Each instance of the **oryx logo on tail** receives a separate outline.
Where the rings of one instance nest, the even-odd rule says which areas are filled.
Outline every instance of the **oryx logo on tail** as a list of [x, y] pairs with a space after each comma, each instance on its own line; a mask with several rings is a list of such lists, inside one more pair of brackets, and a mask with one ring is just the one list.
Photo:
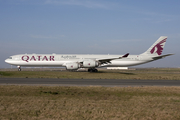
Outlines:
[[[164, 44], [162, 43], [165, 43], [167, 38], [165, 38], [165, 39], [156, 44], [151, 50], [150, 52], [151, 54], [158, 53], [156, 54], [161, 55], [163, 50]], [[155, 52], [155, 50], [156, 50], [156, 51]]]

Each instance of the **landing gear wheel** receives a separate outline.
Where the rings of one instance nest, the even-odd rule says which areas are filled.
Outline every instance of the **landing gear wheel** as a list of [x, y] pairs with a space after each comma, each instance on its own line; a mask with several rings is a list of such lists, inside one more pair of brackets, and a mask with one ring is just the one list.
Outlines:
[[89, 68], [91, 69], [88, 69], [88, 72], [93, 72], [93, 69]]
[[94, 72], [98, 72], [98, 70], [96, 69], [94, 69]]
[[89, 72], [98, 72], [98, 70], [94, 68], [93, 70], [93, 68], [89, 68], [88, 71]]

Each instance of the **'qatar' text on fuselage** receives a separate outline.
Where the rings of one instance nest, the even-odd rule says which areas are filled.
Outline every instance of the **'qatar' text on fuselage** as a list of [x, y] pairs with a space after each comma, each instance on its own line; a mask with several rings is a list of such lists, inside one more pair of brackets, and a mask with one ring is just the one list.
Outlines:
[[26, 55], [22, 56], [21, 60], [22, 58], [22, 60], [27, 62], [32, 61], [54, 61], [54, 56], [47, 56], [49, 57], [45, 56], [35, 56], [37, 57], [33, 56], [29, 56]]

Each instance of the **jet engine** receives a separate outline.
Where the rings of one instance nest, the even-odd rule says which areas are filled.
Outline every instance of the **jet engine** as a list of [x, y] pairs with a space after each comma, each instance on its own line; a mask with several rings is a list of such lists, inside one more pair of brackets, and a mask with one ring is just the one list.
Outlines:
[[73, 63], [66, 63], [66, 69], [69, 70], [78, 70], [76, 69], [80, 68], [80, 64], [75, 62]]
[[98, 67], [99, 66], [99, 62], [94, 60], [86, 60], [88, 61], [83, 61], [83, 67], [87, 68]]

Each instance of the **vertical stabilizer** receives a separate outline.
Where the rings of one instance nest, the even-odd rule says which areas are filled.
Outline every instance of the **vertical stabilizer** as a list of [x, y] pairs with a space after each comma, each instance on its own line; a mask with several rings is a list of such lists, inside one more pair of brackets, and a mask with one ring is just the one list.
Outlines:
[[167, 39], [167, 36], [161, 36], [147, 51], [142, 54], [143, 55], [150, 55], [157, 56], [161, 55]]

